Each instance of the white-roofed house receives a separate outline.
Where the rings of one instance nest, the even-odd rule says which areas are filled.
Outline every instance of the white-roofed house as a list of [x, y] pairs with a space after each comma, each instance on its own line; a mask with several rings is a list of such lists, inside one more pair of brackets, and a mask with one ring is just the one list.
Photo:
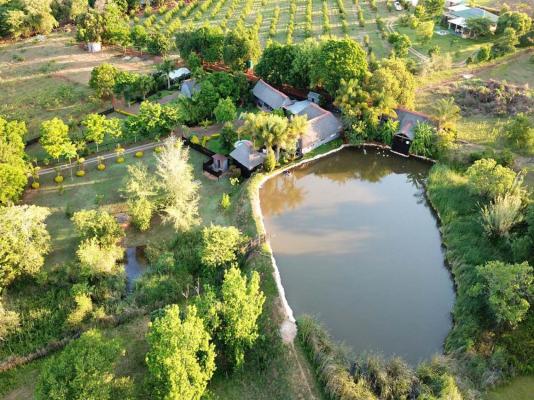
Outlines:
[[253, 143], [247, 140], [243, 140], [238, 142], [235, 148], [229, 155], [235, 164], [240, 168], [242, 176], [246, 177], [250, 177], [250, 175], [262, 165], [265, 159], [266, 155], [263, 153], [255, 150]]
[[191, 76], [191, 72], [188, 68], [182, 67], [181, 68], [174, 70], [169, 73], [169, 78], [172, 83], [180, 82], [180, 81], [188, 78]]

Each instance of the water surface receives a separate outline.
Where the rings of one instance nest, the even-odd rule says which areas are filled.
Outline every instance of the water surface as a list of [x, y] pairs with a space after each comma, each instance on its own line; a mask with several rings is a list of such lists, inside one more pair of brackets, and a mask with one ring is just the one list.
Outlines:
[[413, 364], [441, 351], [444, 339], [451, 326], [450, 313], [454, 299], [453, 285], [445, 265], [437, 222], [424, 196], [422, 184], [430, 167], [421, 161], [399, 157], [382, 150], [346, 149], [267, 181], [260, 191], [262, 211], [289, 305], [297, 317], [305, 313], [317, 316], [326, 326], [334, 338], [344, 342], [357, 352], [378, 351], [387, 356], [400, 355]]
[[140, 247], [128, 247], [126, 250], [126, 260], [125, 269], [127, 280], [127, 287], [130, 291], [133, 289], [135, 281], [144, 273], [147, 267], [147, 262], [144, 253], [144, 248]]

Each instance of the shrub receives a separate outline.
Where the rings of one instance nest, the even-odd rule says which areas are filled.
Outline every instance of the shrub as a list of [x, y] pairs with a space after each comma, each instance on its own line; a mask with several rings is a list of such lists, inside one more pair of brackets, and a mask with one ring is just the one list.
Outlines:
[[142, 158], [144, 154], [144, 152], [142, 151], [138, 151], [135, 153], [135, 157], [138, 158]]
[[268, 172], [269, 172], [273, 171], [276, 167], [276, 157], [274, 152], [272, 149], [268, 149], [266, 157], [264, 161], [264, 169]]
[[196, 135], [192, 135], [190, 138], [190, 142], [193, 144], [200, 144], [200, 140], [199, 139]]
[[125, 158], [122, 156], [118, 157], [117, 156], [116, 162], [120, 164], [125, 162]]
[[414, 132], [415, 132], [414, 139], [409, 150], [414, 154], [426, 157], [431, 157], [435, 156], [435, 132], [434, 128], [430, 125], [425, 123], [417, 123]]
[[489, 60], [491, 56], [490, 51], [490, 47], [488, 46], [482, 46], [479, 50], [476, 55], [476, 61], [480, 63], [480, 62], [484, 62]]
[[227, 193], [223, 193], [222, 196], [220, 204], [223, 209], [227, 209], [230, 207], [231, 203], [230, 197]]
[[64, 177], [60, 175], [58, 175], [54, 177], [54, 181], [58, 184], [62, 183], [64, 181]]
[[232, 226], [226, 227], [214, 225], [206, 227], [202, 230], [202, 246], [200, 252], [200, 260], [203, 265], [210, 268], [216, 268], [230, 265], [237, 260], [237, 256], [244, 239], [240, 231], [236, 228]]
[[40, 183], [36, 181], [34, 181], [31, 185], [32, 188], [35, 189], [39, 189], [40, 187]]
[[106, 165], [102, 163], [100, 163], [97, 165], [97, 169], [100, 171], [104, 171], [106, 169]]
[[108, 400], [112, 398], [112, 390], [115, 379], [113, 372], [115, 363], [121, 352], [120, 346], [116, 340], [105, 339], [99, 331], [91, 330], [82, 334], [80, 338], [69, 343], [64, 350], [51, 358], [44, 364], [41, 374], [38, 379], [35, 396], [39, 400], [82, 399]]
[[81, 177], [85, 176], [85, 171], [83, 170], [79, 170], [76, 172], [76, 176]]
[[499, 237], [508, 236], [510, 229], [522, 220], [522, 199], [518, 196], [507, 193], [503, 195], [499, 195], [488, 205], [482, 207], [481, 212], [483, 226], [486, 233], [489, 237]]
[[482, 159], [477, 161], [467, 169], [466, 174], [471, 191], [479, 195], [490, 199], [494, 199], [499, 195], [503, 195], [508, 192], [514, 187], [514, 183], [516, 179], [516, 173], [509, 168], [498, 165], [496, 161], [492, 159]]

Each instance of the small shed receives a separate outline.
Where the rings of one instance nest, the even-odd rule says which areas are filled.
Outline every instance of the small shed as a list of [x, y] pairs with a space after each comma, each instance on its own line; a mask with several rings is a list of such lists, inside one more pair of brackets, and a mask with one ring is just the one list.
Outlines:
[[259, 107], [264, 108], [270, 111], [277, 109], [279, 109], [292, 103], [291, 99], [285, 94], [271, 86], [261, 79], [260, 78], [252, 89], [252, 93], [256, 101], [256, 103]]
[[430, 118], [424, 114], [406, 110], [404, 109], [395, 109], [399, 123], [399, 130], [394, 136], [392, 142], [391, 151], [403, 156], [408, 157], [409, 155], [410, 148], [415, 136], [415, 129], [418, 123], [430, 123]]
[[255, 150], [252, 142], [243, 140], [238, 143], [235, 149], [231, 152], [229, 156], [233, 160], [234, 164], [240, 168], [242, 176], [247, 177], [247, 178], [262, 165], [265, 159], [266, 155], [263, 153]]
[[217, 177], [217, 178], [224, 174], [229, 168], [229, 161], [227, 157], [221, 154], [215, 153], [217, 154], [213, 154], [209, 160], [203, 163], [203, 170], [212, 175]]
[[190, 98], [196, 93], [200, 91], [200, 84], [197, 83], [195, 79], [188, 79], [184, 81], [183, 82], [181, 86], [181, 94], [186, 97]]

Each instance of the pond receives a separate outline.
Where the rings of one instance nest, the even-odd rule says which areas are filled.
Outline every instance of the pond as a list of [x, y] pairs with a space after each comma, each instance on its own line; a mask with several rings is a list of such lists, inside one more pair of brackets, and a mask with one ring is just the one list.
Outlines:
[[144, 273], [147, 267], [147, 262], [146, 258], [144, 254], [144, 247], [128, 247], [126, 250], [125, 266], [125, 270], [127, 279], [127, 287], [129, 291], [133, 290], [134, 285], [136, 280]]
[[373, 351], [389, 356], [400, 355], [412, 364], [441, 352], [444, 340], [451, 326], [450, 314], [454, 300], [453, 282], [446, 267], [436, 218], [424, 195], [423, 184], [430, 166], [422, 161], [395, 156], [386, 150], [348, 148], [268, 180], [260, 190], [261, 206], [265, 224], [289, 305], [297, 318], [304, 313], [314, 315], [322, 322], [336, 340], [342, 341], [358, 353]]

